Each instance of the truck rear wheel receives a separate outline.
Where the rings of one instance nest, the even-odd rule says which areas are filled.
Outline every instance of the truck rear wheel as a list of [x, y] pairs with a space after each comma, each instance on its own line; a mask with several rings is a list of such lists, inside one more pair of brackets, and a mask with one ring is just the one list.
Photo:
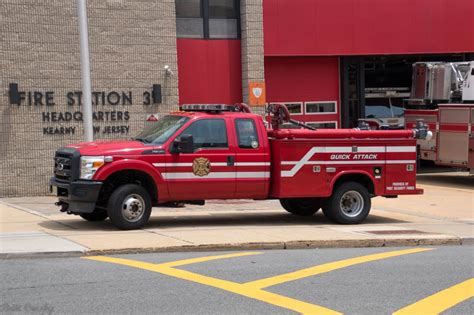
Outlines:
[[88, 221], [94, 222], [97, 221], [101, 221], [105, 220], [108, 216], [108, 215], [107, 211], [101, 210], [94, 210], [94, 212], [90, 213], [83, 213], [79, 214], [82, 218]]
[[301, 216], [312, 216], [320, 209], [321, 205], [320, 199], [316, 198], [293, 198], [289, 199], [280, 199], [280, 203], [283, 208], [287, 211], [293, 214]]
[[360, 223], [368, 216], [371, 206], [371, 201], [369, 193], [366, 187], [356, 182], [346, 182], [335, 188], [333, 195], [326, 200], [323, 205], [323, 211], [326, 217], [337, 223], [344, 224], [356, 224]]
[[152, 207], [151, 199], [149, 193], [141, 186], [134, 184], [126, 184], [115, 189], [109, 200], [107, 210], [109, 217], [113, 224], [118, 228], [126, 230], [137, 229], [143, 227], [147, 222], [150, 216]]

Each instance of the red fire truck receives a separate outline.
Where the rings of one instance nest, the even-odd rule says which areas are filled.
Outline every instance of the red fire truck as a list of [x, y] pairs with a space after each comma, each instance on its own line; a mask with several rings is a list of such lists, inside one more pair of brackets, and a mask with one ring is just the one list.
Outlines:
[[411, 97], [408, 101], [405, 113], [405, 125], [408, 130], [415, 125], [418, 119], [425, 121], [433, 133], [433, 137], [428, 141], [422, 140], [418, 142], [420, 154], [420, 159], [431, 161], [438, 165], [467, 169], [474, 175], [474, 61], [452, 63], [440, 62], [420, 62], [413, 64], [413, 71]]
[[[182, 111], [169, 113], [130, 141], [100, 141], [75, 144], [56, 150], [54, 176], [51, 180], [51, 187], [58, 197], [61, 211], [78, 215], [89, 221], [105, 220], [108, 216], [115, 226], [121, 229], [134, 229], [142, 227], [149, 219], [152, 207], [175, 201], [200, 205], [209, 199], [279, 199], [283, 208], [294, 215], [310, 216], [321, 208], [326, 216], [333, 221], [342, 224], [354, 224], [362, 222], [367, 216], [371, 207], [371, 198], [376, 196], [393, 197], [403, 194], [421, 194], [423, 190], [416, 188], [416, 140], [430, 135], [422, 125], [412, 130], [398, 130], [392, 131], [351, 129], [319, 130], [292, 120], [283, 104], [272, 104], [267, 108], [273, 114], [272, 129], [267, 129], [261, 116], [251, 113], [245, 103], [233, 106], [217, 105], [196, 105], [182, 106]], [[287, 121], [312, 130], [294, 129], [279, 129]]]

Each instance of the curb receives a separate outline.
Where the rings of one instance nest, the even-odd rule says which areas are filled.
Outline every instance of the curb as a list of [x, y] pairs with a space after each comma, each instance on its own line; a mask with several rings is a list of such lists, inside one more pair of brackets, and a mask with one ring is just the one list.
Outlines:
[[463, 237], [465, 238], [461, 238], [461, 244], [464, 245], [474, 245], [474, 237]]
[[184, 245], [186, 246], [162, 247], [133, 248], [121, 249], [91, 250], [84, 252], [58, 252], [26, 253], [16, 253], [0, 254], [0, 259], [47, 258], [59, 258], [88, 256], [149, 253], [182, 252], [224, 251], [255, 250], [273, 250], [277, 249], [281, 250], [302, 249], [335, 248], [351, 248], [374, 247], [393, 247], [416, 246], [464, 245], [474, 245], [474, 238], [469, 238], [449, 237], [447, 238], [441, 238], [419, 239], [414, 238], [408, 239], [370, 239], [348, 240], [322, 240], [278, 242], [237, 243], [231, 244]]
[[87, 254], [86, 252], [76, 251], [70, 251], [66, 252], [42, 252], [20, 253], [1, 253], [0, 256], [0, 260], [15, 259], [21, 259], [42, 258], [62, 258], [75, 257], [79, 257], [83, 256]]

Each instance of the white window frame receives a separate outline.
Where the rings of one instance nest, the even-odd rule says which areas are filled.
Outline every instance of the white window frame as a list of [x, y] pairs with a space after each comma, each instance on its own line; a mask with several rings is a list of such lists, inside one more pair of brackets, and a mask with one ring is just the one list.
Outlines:
[[[338, 122], [336, 121], [308, 121], [304, 123], [308, 124], [327, 123], [334, 123], [335, 125], [335, 129], [339, 128], [338, 127]], [[327, 129], [325, 128], [319, 128], [322, 129]]]
[[288, 104], [294, 105], [297, 104], [300, 106], [300, 110], [299, 113], [292, 113], [290, 112], [291, 115], [303, 115], [303, 102], [279, 102], [277, 103], [282, 103], [286, 106]]
[[[304, 102], [304, 109], [305, 115], [318, 115], [333, 114], [337, 114], [338, 112], [338, 110], [337, 101], [308, 101]], [[320, 103], [334, 103], [334, 110], [336, 111], [330, 112], [326, 112], [308, 113], [307, 110], [307, 104], [318, 104]]]

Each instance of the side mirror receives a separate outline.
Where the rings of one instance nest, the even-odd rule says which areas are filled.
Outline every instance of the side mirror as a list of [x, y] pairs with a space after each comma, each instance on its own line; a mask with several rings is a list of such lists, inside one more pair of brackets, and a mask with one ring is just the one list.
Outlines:
[[194, 145], [193, 136], [189, 134], [184, 134], [174, 140], [173, 143], [171, 152], [174, 153], [190, 153], [194, 152]]

